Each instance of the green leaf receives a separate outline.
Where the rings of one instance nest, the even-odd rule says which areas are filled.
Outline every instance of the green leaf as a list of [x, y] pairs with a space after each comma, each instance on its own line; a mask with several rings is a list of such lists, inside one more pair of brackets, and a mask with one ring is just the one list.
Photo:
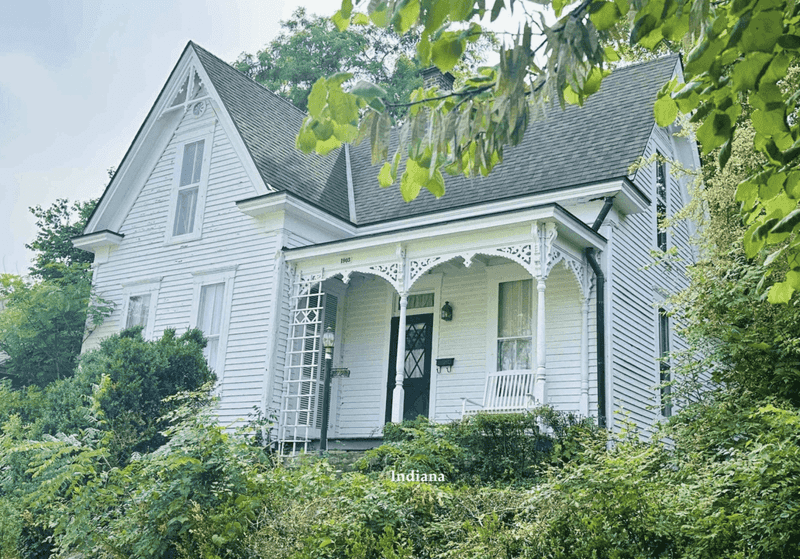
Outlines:
[[314, 84], [308, 97], [308, 110], [310, 115], [315, 118], [319, 118], [326, 103], [328, 94], [327, 80], [323, 77], [318, 79]]
[[782, 283], [777, 283], [770, 287], [768, 294], [768, 301], [773, 304], [786, 303], [790, 301], [795, 290], [788, 282], [780, 282]]
[[298, 149], [307, 154], [311, 153], [316, 148], [317, 138], [313, 131], [310, 129], [309, 124], [311, 120], [310, 116], [305, 119], [302, 127], [296, 141], [296, 145]]
[[657, 125], [661, 127], [667, 127], [675, 121], [678, 112], [678, 108], [673, 98], [668, 94], [660, 94], [654, 106], [654, 114]]
[[351, 25], [367, 26], [370, 22], [369, 16], [363, 13], [357, 13], [352, 16]]
[[496, 20], [504, 6], [504, 0], [495, 0], [493, 7], [491, 11], [490, 21], [493, 22]]
[[752, 53], [748, 53], [743, 61], [737, 63], [734, 67], [732, 75], [734, 91], [747, 91], [755, 89], [756, 82], [763, 70], [772, 59], [772, 55], [767, 53], [756, 52]]
[[788, 50], [796, 50], [800, 49], [800, 36], [787, 34], [782, 36], [777, 40], [777, 44], [781, 47]]
[[798, 224], [800, 224], [800, 209], [796, 209], [792, 211], [771, 229], [770, 233], [780, 234], [785, 233], [791, 233]]
[[745, 52], [757, 51], [766, 52], [771, 52], [775, 46], [779, 38], [783, 33], [783, 13], [777, 10], [772, 10], [765, 12], [760, 12], [753, 16], [749, 24], [742, 34], [741, 44]]
[[337, 88], [329, 89], [328, 102], [333, 120], [341, 124], [348, 124], [357, 122], [359, 114], [355, 96], [345, 92]]
[[431, 53], [432, 62], [443, 72], [448, 72], [453, 69], [460, 59], [465, 49], [465, 41], [458, 38], [457, 34], [450, 32], [446, 32], [437, 40], [432, 44]]
[[400, 190], [404, 200], [407, 202], [414, 200], [419, 194], [422, 187], [428, 180], [428, 169], [420, 167], [414, 160], [410, 159], [406, 163], [406, 169], [401, 178]]
[[435, 169], [433, 175], [425, 184], [426, 189], [430, 191], [437, 199], [443, 196], [445, 192], [445, 186], [444, 179], [439, 169]]
[[724, 168], [730, 158], [732, 150], [732, 139], [728, 139], [723, 145], [719, 153], [718, 160], [719, 165], [721, 169]]
[[752, 115], [752, 121], [754, 129], [761, 134], [768, 138], [772, 137], [780, 133], [788, 132], [785, 121], [783, 107], [778, 110], [765, 111], [760, 109], [754, 111]]
[[707, 154], [723, 144], [730, 138], [731, 130], [731, 124], [729, 116], [714, 110], [697, 131], [697, 138], [701, 143], [703, 147], [703, 155]]
[[383, 164], [378, 175], [378, 180], [381, 187], [386, 187], [391, 186], [394, 182], [394, 178], [392, 174], [392, 165], [388, 162]]
[[380, 86], [376, 84], [362, 80], [360, 80], [351, 88], [350, 93], [361, 97], [368, 101], [368, 102], [377, 97], [381, 98], [385, 98], [387, 94], [386, 90]]
[[614, 26], [622, 16], [618, 7], [615, 2], [608, 1], [604, 2], [591, 4], [590, 10], [593, 12], [590, 15], [590, 19], [598, 30], [605, 30]]
[[333, 15], [332, 20], [339, 31], [345, 31], [349, 26], [353, 7], [352, 0], [342, 0], [341, 9]]
[[420, 4], [419, 0], [407, 0], [399, 5], [402, 6], [397, 10], [394, 22], [395, 29], [398, 33], [403, 34], [407, 32], [418, 20], [420, 13]]

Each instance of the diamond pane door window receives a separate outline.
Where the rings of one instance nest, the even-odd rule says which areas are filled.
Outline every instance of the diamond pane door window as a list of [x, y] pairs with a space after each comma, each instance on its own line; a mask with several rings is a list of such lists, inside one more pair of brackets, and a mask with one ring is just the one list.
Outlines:
[[218, 283], [202, 286], [199, 305], [197, 326], [204, 334], [207, 340], [207, 345], [204, 351], [205, 356], [211, 368], [216, 368], [217, 362], [222, 319], [223, 301], [225, 283]]

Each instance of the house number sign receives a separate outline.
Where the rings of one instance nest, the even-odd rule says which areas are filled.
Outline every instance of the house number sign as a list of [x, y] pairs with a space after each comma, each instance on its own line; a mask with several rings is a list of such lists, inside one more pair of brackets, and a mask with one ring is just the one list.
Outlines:
[[351, 263], [351, 257], [342, 257], [340, 261], [341, 264]]

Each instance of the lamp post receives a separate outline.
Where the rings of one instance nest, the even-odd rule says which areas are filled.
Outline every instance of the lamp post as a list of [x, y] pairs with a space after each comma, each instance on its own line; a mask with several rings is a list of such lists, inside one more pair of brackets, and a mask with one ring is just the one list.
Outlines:
[[319, 451], [320, 455], [327, 451], [328, 425], [329, 419], [330, 397], [331, 379], [332, 357], [335, 335], [331, 327], [328, 327], [322, 337], [322, 341], [325, 353], [325, 367], [323, 391], [323, 404]]

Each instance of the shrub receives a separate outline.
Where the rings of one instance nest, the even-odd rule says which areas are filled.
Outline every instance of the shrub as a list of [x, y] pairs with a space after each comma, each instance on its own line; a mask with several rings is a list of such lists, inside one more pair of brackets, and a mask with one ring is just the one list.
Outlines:
[[450, 424], [435, 424], [423, 417], [398, 424], [387, 424], [384, 429], [384, 445], [369, 451], [357, 466], [364, 471], [383, 471], [394, 470], [400, 472], [415, 470], [420, 472], [442, 474], [450, 481], [478, 481], [485, 483], [531, 482], [536, 480], [546, 466], [578, 457], [587, 437], [602, 437], [590, 420], [581, 420], [570, 414], [558, 412], [548, 407], [541, 407], [524, 414], [478, 414]]

